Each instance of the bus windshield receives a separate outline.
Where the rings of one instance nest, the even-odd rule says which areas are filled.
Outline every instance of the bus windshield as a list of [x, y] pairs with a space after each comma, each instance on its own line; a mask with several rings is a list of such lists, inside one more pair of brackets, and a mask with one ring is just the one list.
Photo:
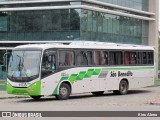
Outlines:
[[39, 75], [40, 71], [40, 65], [41, 55], [41, 51], [39, 50], [32, 50], [34, 51], [28, 50], [17, 50], [13, 51], [11, 56], [10, 59], [8, 67], [8, 77], [11, 78], [29, 78], [34, 77]]

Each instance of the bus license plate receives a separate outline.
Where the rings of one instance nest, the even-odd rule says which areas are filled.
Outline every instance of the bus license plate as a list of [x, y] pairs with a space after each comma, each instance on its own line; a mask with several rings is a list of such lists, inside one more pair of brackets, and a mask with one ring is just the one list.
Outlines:
[[19, 83], [19, 87], [27, 87], [27, 83]]

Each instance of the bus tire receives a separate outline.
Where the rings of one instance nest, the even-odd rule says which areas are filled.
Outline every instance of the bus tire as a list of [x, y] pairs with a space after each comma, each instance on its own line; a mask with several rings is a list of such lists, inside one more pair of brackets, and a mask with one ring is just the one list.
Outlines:
[[29, 96], [35, 100], [39, 100], [41, 97], [42, 96]]
[[122, 80], [119, 85], [119, 90], [114, 90], [113, 93], [117, 95], [123, 95], [127, 94], [129, 85], [128, 86], [128, 82], [126, 80]]
[[92, 94], [97, 96], [102, 95], [103, 95], [104, 91], [99, 91], [97, 92], [92, 92]]
[[62, 83], [59, 88], [59, 93], [60, 94], [56, 95], [56, 99], [60, 100], [64, 100], [68, 99], [71, 93], [71, 90], [70, 86], [66, 83]]

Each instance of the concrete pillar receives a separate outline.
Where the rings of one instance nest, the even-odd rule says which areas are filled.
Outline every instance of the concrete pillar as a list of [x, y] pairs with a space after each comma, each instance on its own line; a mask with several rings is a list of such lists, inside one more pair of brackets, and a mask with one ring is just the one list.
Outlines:
[[[149, 12], [155, 13], [156, 14], [152, 16], [150, 16], [156, 20], [154, 21], [150, 21], [149, 24], [149, 42], [148, 42], [150, 46], [154, 46], [155, 48], [155, 54], [156, 70], [156, 74], [155, 72], [156, 80], [159, 80], [158, 79], [158, 27], [159, 23], [158, 25], [159, 19], [159, 0], [149, 0]], [[156, 82], [158, 81], [156, 81], [154, 81]], [[156, 84], [158, 83], [154, 83]]]

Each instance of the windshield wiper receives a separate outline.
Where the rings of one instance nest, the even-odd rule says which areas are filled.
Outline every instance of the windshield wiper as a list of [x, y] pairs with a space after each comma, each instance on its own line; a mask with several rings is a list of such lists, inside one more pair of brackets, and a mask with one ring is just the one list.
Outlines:
[[24, 53], [23, 51], [23, 56], [21, 57], [18, 55], [17, 55], [20, 59], [18, 66], [18, 71], [20, 71], [20, 76], [22, 76], [21, 73], [22, 75], [22, 71], [24, 68], [24, 73], [26, 77], [29, 77], [25, 71], [26, 69], [23, 63], [24, 63]]

